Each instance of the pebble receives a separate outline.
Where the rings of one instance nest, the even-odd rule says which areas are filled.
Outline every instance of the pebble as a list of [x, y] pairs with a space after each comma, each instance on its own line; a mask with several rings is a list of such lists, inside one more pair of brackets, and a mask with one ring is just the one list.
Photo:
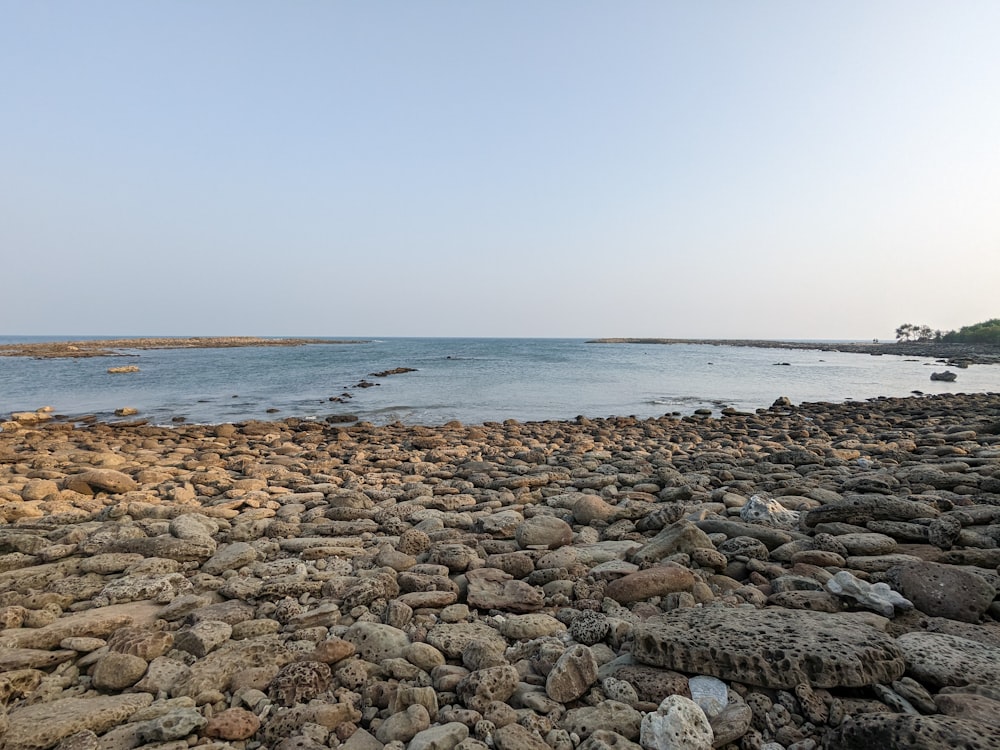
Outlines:
[[[126, 746], [246, 743], [246, 747], [434, 748], [629, 749], [673, 738], [640, 728], [675, 710], [700, 729], [692, 704], [710, 725], [677, 747], [732, 743], [747, 747], [903, 747], [908, 736], [989, 747], [998, 696], [989, 692], [1000, 662], [997, 532], [1000, 519], [1000, 396], [962, 394], [839, 404], [784, 405], [752, 414], [640, 420], [631, 418], [430, 427], [335, 425], [292, 419], [218, 426], [72, 425], [53, 420], [5, 424], [0, 439], [0, 676], [6, 748]], [[914, 605], [864, 612], [869, 604], [825, 590], [834, 578]]]

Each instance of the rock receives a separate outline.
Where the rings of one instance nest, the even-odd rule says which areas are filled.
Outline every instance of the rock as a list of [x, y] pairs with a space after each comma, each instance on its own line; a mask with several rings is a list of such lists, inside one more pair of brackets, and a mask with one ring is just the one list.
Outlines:
[[203, 657], [228, 640], [232, 634], [232, 626], [228, 623], [222, 621], [208, 620], [203, 620], [196, 623], [188, 629], [178, 632], [173, 640], [175, 648], [190, 653], [199, 658]]
[[837, 615], [799, 610], [757, 610], [710, 608], [706, 609], [686, 608], [646, 620], [634, 627], [633, 657], [642, 663], [695, 674], [703, 674], [769, 688], [789, 689], [804, 681], [818, 687], [857, 687], [878, 683], [887, 683], [902, 676], [905, 667], [902, 653], [891, 638], [866, 622], [862, 616]]
[[752, 495], [740, 511], [740, 519], [748, 523], [753, 523], [780, 529], [797, 530], [799, 521], [799, 512], [787, 509], [777, 500], [765, 498], [759, 495]]
[[862, 524], [875, 520], [889, 520], [896, 521], [939, 517], [939, 511], [927, 503], [884, 495], [856, 495], [845, 499], [838, 504], [824, 505], [806, 512], [802, 518], [802, 522], [805, 527], [814, 527], [821, 523], [842, 522], [853, 524]]
[[563, 520], [554, 516], [538, 515], [526, 520], [518, 526], [515, 532], [515, 539], [519, 547], [523, 549], [554, 549], [571, 543], [573, 534], [571, 526]]
[[135, 491], [139, 488], [137, 482], [127, 474], [113, 469], [94, 469], [67, 477], [63, 482], [63, 487], [80, 493], [89, 495], [104, 492], [111, 494], [118, 494]]
[[540, 613], [532, 613], [523, 615], [514, 615], [505, 619], [500, 628], [500, 632], [506, 637], [512, 639], [533, 639], [555, 634], [566, 630], [566, 626], [554, 617]]
[[577, 644], [566, 650], [552, 668], [547, 677], [545, 688], [548, 696], [559, 703], [569, 703], [585, 694], [597, 679], [597, 662], [589, 647]]
[[909, 714], [881, 713], [864, 713], [850, 716], [838, 727], [826, 735], [823, 746], [825, 750], [868, 750], [875, 748], [890, 750], [950, 750], [958, 747], [970, 750], [992, 750], [1000, 745], [1000, 732], [985, 725], [944, 716], [917, 716]]
[[409, 644], [409, 639], [404, 631], [388, 625], [361, 621], [354, 624], [343, 634], [343, 639], [354, 646], [361, 657], [367, 661], [378, 664], [387, 659], [394, 658], [401, 658], [406, 648]]
[[227, 740], [239, 741], [248, 739], [254, 735], [260, 727], [260, 719], [253, 713], [241, 708], [231, 708], [225, 710], [209, 719], [202, 733], [207, 737]]
[[207, 721], [195, 708], [174, 708], [161, 716], [143, 723], [139, 731], [140, 738], [147, 742], [168, 742], [185, 738], [194, 733], [206, 725]]
[[663, 596], [670, 593], [690, 590], [696, 580], [689, 569], [671, 562], [626, 575], [608, 584], [605, 590], [606, 596], [620, 603], [627, 603], [644, 600], [656, 596]]
[[523, 581], [517, 580], [503, 571], [492, 568], [480, 568], [468, 571], [466, 575], [468, 581], [467, 602], [469, 606], [485, 610], [497, 609], [515, 613], [532, 612], [541, 608], [544, 601], [544, 593], [539, 589]]
[[590, 610], [584, 610], [579, 613], [570, 624], [569, 633], [577, 642], [587, 646], [593, 645], [604, 640], [610, 629], [610, 623], [606, 614]]
[[640, 745], [629, 740], [617, 733], [610, 730], [598, 729], [579, 745], [579, 750], [642, 750]]
[[708, 720], [701, 708], [691, 700], [682, 696], [673, 695], [666, 698], [662, 701], [657, 710], [643, 717], [640, 732], [640, 744], [646, 750], [711, 750], [714, 735]]
[[886, 617], [893, 617], [896, 608], [903, 609], [911, 609], [913, 604], [897, 592], [892, 590], [889, 585], [883, 582], [874, 584], [859, 579], [846, 570], [842, 570], [837, 573], [826, 583], [826, 587], [831, 593], [851, 599], [861, 606], [876, 612]]
[[492, 701], [505, 701], [512, 695], [518, 684], [519, 676], [516, 669], [512, 666], [506, 664], [472, 672], [460, 681], [456, 688], [458, 696], [466, 706], [474, 710], [481, 711]]
[[408, 744], [407, 750], [452, 750], [461, 742], [469, 737], [469, 729], [466, 725], [459, 722], [450, 722], [442, 725], [430, 727], [417, 733]]
[[707, 676], [695, 676], [688, 679], [690, 698], [701, 708], [710, 720], [724, 709], [728, 704], [728, 687], [719, 679]]
[[636, 564], [653, 563], [658, 562], [668, 556], [678, 553], [690, 554], [694, 549], [715, 549], [714, 545], [705, 532], [687, 520], [680, 520], [665, 527], [654, 537], [631, 556], [631, 560]]
[[64, 698], [14, 709], [9, 715], [9, 725], [3, 740], [3, 750], [40, 750], [51, 747], [67, 736], [87, 730], [99, 734], [124, 721], [132, 714], [152, 704], [153, 696], [146, 694], [125, 694], [92, 698]]
[[1000, 648], [953, 635], [925, 632], [909, 632], [898, 637], [895, 642], [904, 655], [907, 671], [921, 682], [939, 686], [975, 684], [993, 684], [1000, 667]]
[[930, 373], [930, 380], [934, 381], [953, 382], [957, 379], [957, 374], [947, 370], [946, 371]]
[[496, 730], [493, 735], [493, 740], [496, 750], [552, 750], [543, 739], [517, 723], [507, 725]]
[[630, 740], [639, 739], [642, 714], [634, 708], [612, 700], [606, 700], [596, 706], [587, 706], [568, 710], [560, 723], [562, 728], [585, 739], [600, 729], [610, 730]]
[[980, 576], [957, 567], [930, 562], [913, 562], [891, 569], [887, 574], [898, 589], [921, 611], [929, 615], [969, 622], [978, 622], [996, 597], [996, 589]]
[[752, 709], [745, 703], [740, 702], [727, 705], [723, 710], [708, 719], [713, 731], [713, 747], [721, 747], [738, 740], [748, 733], [751, 727], [753, 718]]
[[330, 667], [323, 662], [307, 661], [296, 661], [282, 667], [268, 685], [267, 691], [270, 699], [280, 706], [293, 706], [300, 703], [306, 703], [327, 691], [331, 687], [332, 675]]
[[221, 548], [208, 560], [201, 567], [202, 572], [212, 575], [220, 575], [226, 571], [250, 565], [256, 561], [258, 556], [257, 550], [247, 542], [234, 542]]
[[382, 723], [376, 731], [375, 735], [378, 740], [384, 743], [393, 742], [408, 742], [419, 733], [429, 728], [430, 724], [430, 718], [425, 707], [418, 704], [409, 706], [404, 712], [392, 715]]
[[132, 686], [142, 678], [147, 669], [147, 662], [142, 658], [131, 654], [111, 652], [100, 659], [95, 668], [92, 680], [95, 688], [104, 691], [120, 691]]
[[987, 724], [996, 730], [1000, 730], [1000, 700], [982, 695], [970, 693], [948, 693], [942, 692], [933, 698], [937, 711], [943, 714], [966, 720]]

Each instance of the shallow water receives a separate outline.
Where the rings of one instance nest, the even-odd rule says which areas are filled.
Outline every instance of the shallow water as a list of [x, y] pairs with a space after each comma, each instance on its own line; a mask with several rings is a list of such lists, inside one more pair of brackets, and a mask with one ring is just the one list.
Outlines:
[[[731, 406], [745, 411], [768, 406], [783, 395], [795, 402], [859, 400], [880, 396], [905, 396], [916, 390], [928, 393], [1000, 391], [1000, 365], [974, 366], [958, 372], [956, 383], [930, 382], [930, 372], [946, 369], [932, 360], [805, 350], [786, 350], [704, 345], [586, 344], [583, 339], [420, 339], [378, 339], [362, 344], [133, 351], [123, 357], [39, 360], [0, 356], [0, 414], [52, 405], [58, 414], [76, 416], [91, 414], [110, 420], [118, 407], [134, 407], [151, 422], [168, 424], [175, 418], [207, 423], [290, 417], [317, 418], [349, 414], [374, 423], [440, 424], [453, 419], [469, 424], [516, 419], [520, 421], [630, 415], [646, 417]], [[377, 379], [369, 374], [398, 367], [414, 367], [417, 371]], [[138, 364], [140, 373], [108, 375], [109, 366]], [[0, 336], [0, 344], [44, 339]], [[368, 388], [354, 387], [363, 379], [380, 385]], [[330, 402], [329, 398], [350, 394], [345, 403]]]

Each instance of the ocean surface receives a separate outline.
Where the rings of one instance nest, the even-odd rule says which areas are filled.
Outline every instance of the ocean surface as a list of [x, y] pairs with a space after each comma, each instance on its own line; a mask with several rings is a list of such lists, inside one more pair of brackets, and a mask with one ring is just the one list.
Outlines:
[[[509, 420], [530, 421], [586, 417], [687, 415], [705, 407], [717, 413], [727, 405], [745, 411], [769, 406], [781, 395], [795, 402], [862, 400], [880, 396], [904, 396], [916, 391], [927, 393], [1000, 391], [1000, 365], [975, 365], [959, 370], [956, 383], [931, 382], [929, 373], [946, 368], [933, 360], [805, 350], [788, 350], [706, 345], [587, 344], [584, 339], [483, 339], [389, 338], [367, 343], [244, 348], [125, 351], [124, 356], [71, 359], [0, 358], [0, 419], [12, 412], [52, 406], [56, 414], [115, 421], [114, 410], [124, 407], [139, 409], [138, 417], [160, 425], [178, 422], [211, 423], [292, 417], [322, 420], [332, 415], [351, 415], [373, 423], [440, 424], [454, 419], [469, 424]], [[0, 337], [0, 343], [67, 340], [73, 337]], [[137, 364], [139, 373], [108, 374], [108, 367]], [[401, 367], [416, 371], [377, 378], [370, 374]], [[361, 388], [362, 380], [379, 385]]]

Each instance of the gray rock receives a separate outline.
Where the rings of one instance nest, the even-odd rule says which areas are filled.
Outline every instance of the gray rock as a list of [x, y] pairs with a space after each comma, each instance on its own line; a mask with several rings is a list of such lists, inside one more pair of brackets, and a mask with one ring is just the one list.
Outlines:
[[407, 750], [451, 750], [459, 743], [466, 739], [469, 735], [469, 727], [459, 722], [450, 722], [445, 724], [428, 728], [417, 733], [408, 744]]
[[978, 622], [996, 597], [996, 589], [980, 576], [953, 566], [921, 561], [909, 563], [890, 570], [888, 576], [895, 586], [921, 611], [929, 615], [969, 622]]
[[887, 713], [862, 713], [848, 717], [839, 727], [828, 732], [824, 739], [823, 749], [828, 750], [870, 750], [875, 747], [884, 750], [951, 750], [958, 747], [968, 750], [993, 750], [1000, 746], [1000, 732], [985, 725], [944, 716], [917, 716], [909, 714]]
[[832, 577], [826, 584], [826, 588], [832, 593], [840, 596], [849, 598], [864, 608], [877, 612], [886, 617], [893, 617], [896, 608], [905, 610], [913, 608], [913, 604], [897, 592], [891, 589], [888, 584], [882, 582], [874, 584], [859, 579], [848, 571], [842, 569]]
[[799, 610], [759, 610], [686, 607], [635, 625], [632, 656], [640, 662], [693, 674], [703, 674], [765, 687], [789, 689], [804, 681], [818, 687], [856, 687], [878, 683], [887, 683], [902, 676], [905, 667], [902, 653], [890, 637], [869, 624], [864, 616], [837, 615]]
[[562, 728], [585, 739], [600, 729], [610, 730], [630, 740], [638, 740], [642, 715], [634, 708], [608, 699], [597, 706], [589, 706], [568, 710], [560, 723]]
[[656, 711], [647, 714], [642, 718], [640, 734], [640, 744], [649, 750], [711, 750], [714, 734], [708, 719], [702, 709], [691, 700], [682, 696], [674, 695], [664, 699]]
[[907, 671], [921, 682], [940, 686], [953, 685], [964, 685], [972, 683], [992, 684], [1000, 670], [1000, 648], [957, 636], [938, 633], [920, 632], [909, 632], [896, 639], [896, 644], [904, 655]]
[[656, 536], [634, 553], [631, 558], [634, 563], [639, 564], [659, 561], [666, 557], [679, 552], [690, 553], [694, 548], [714, 549], [714, 545], [705, 532], [700, 529], [691, 522], [686, 520], [680, 520], [663, 528]]

